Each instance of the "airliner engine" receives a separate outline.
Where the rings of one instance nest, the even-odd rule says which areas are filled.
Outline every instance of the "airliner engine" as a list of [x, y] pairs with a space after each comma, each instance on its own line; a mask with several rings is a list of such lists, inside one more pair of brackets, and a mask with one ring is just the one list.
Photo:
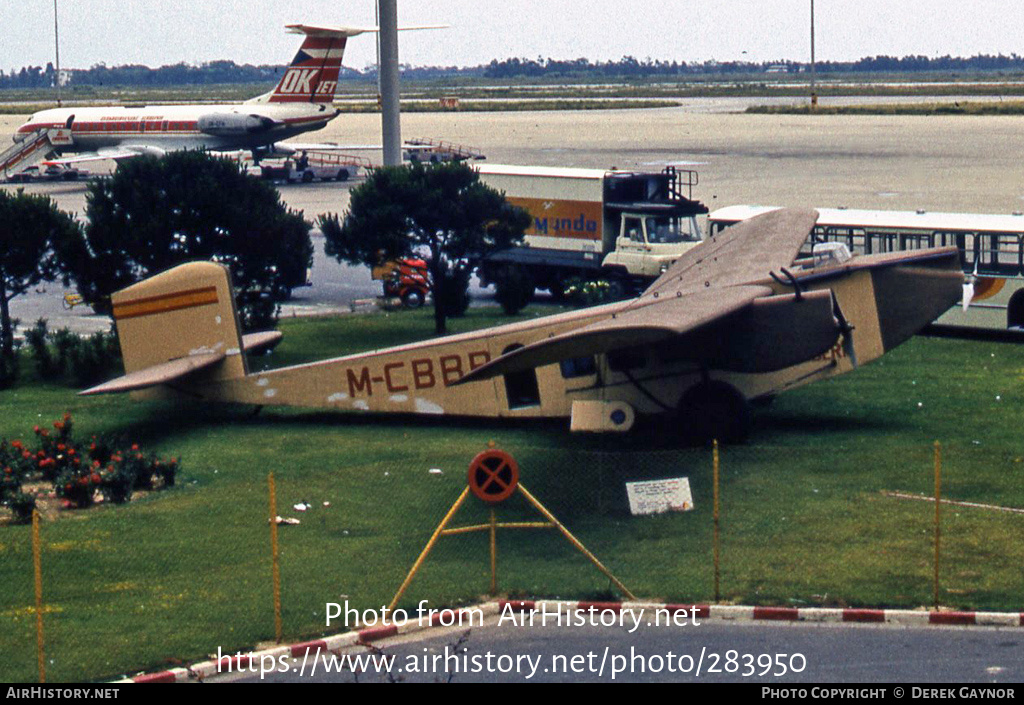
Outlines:
[[253, 114], [227, 113], [210, 113], [198, 117], [197, 126], [200, 131], [206, 134], [218, 136], [243, 135], [263, 132], [269, 130], [275, 126], [275, 121], [268, 117]]

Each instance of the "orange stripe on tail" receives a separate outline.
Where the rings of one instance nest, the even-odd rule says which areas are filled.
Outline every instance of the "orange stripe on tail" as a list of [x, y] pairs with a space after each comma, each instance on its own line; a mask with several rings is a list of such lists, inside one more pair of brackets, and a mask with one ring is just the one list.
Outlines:
[[137, 299], [114, 305], [113, 312], [115, 320], [122, 320], [218, 303], [218, 298], [216, 288], [212, 286], [201, 288], [181, 291], [168, 294]]

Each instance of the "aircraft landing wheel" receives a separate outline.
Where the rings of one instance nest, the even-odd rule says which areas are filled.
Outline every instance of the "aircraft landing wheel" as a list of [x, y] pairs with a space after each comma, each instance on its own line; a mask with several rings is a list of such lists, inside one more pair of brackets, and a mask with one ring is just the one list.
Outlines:
[[743, 441], [750, 433], [752, 422], [750, 405], [741, 393], [733, 386], [719, 380], [710, 380], [693, 386], [683, 395], [679, 406], [680, 430], [691, 440], [698, 443], [710, 443], [716, 439], [721, 443], [734, 443]]

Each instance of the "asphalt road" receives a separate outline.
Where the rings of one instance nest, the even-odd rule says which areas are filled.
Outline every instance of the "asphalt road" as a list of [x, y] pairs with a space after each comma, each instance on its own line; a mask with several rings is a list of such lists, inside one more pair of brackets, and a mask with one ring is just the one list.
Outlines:
[[[324, 237], [314, 228], [312, 235], [315, 250], [311, 278], [312, 286], [295, 289], [291, 300], [282, 305], [281, 317], [302, 316], [350, 312], [354, 303], [381, 296], [382, 292], [381, 282], [371, 280], [370, 270], [366, 267], [343, 264], [324, 254]], [[40, 318], [46, 319], [51, 330], [68, 328], [77, 333], [86, 334], [110, 329], [110, 318], [96, 315], [85, 305], [68, 308], [63, 297], [74, 292], [58, 283], [40, 285], [34, 290], [13, 300], [11, 306], [12, 315], [21, 321], [20, 331]], [[342, 212], [347, 205], [349, 188], [354, 182], [344, 183], [287, 184], [278, 186], [286, 203], [307, 206], [311, 201], [325, 203], [336, 201]], [[37, 183], [29, 185], [26, 190], [49, 195], [62, 209], [80, 214], [85, 212], [86, 183]], [[474, 280], [470, 293], [477, 304], [493, 303], [493, 290], [481, 289]]]
[[[407, 682], [473, 682], [727, 682], [787, 685], [815, 683], [933, 683], [1018, 684], [1024, 681], [1024, 632], [1014, 628], [972, 627], [907, 627], [887, 625], [764, 623], [705, 620], [697, 626], [642, 626], [630, 633], [632, 625], [567, 627], [551, 622], [546, 626], [498, 625], [494, 616], [481, 627], [434, 630], [425, 637], [415, 634], [379, 642], [375, 651], [356, 646], [336, 657], [324, 653], [273, 666], [277, 672], [221, 675], [216, 681], [316, 682], [389, 681], [385, 668], [345, 661], [346, 656], [395, 657], [389, 676]], [[354, 676], [352, 666], [363, 673]]]

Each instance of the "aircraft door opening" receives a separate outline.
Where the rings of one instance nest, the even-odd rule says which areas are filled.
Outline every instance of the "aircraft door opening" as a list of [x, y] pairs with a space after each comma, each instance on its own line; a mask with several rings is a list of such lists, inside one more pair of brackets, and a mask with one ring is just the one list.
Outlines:
[[[512, 410], [540, 405], [539, 387], [535, 367], [526, 370], [504, 375], [506, 397], [508, 408]], [[521, 344], [515, 344], [505, 348], [502, 352], [502, 356], [523, 347]]]

